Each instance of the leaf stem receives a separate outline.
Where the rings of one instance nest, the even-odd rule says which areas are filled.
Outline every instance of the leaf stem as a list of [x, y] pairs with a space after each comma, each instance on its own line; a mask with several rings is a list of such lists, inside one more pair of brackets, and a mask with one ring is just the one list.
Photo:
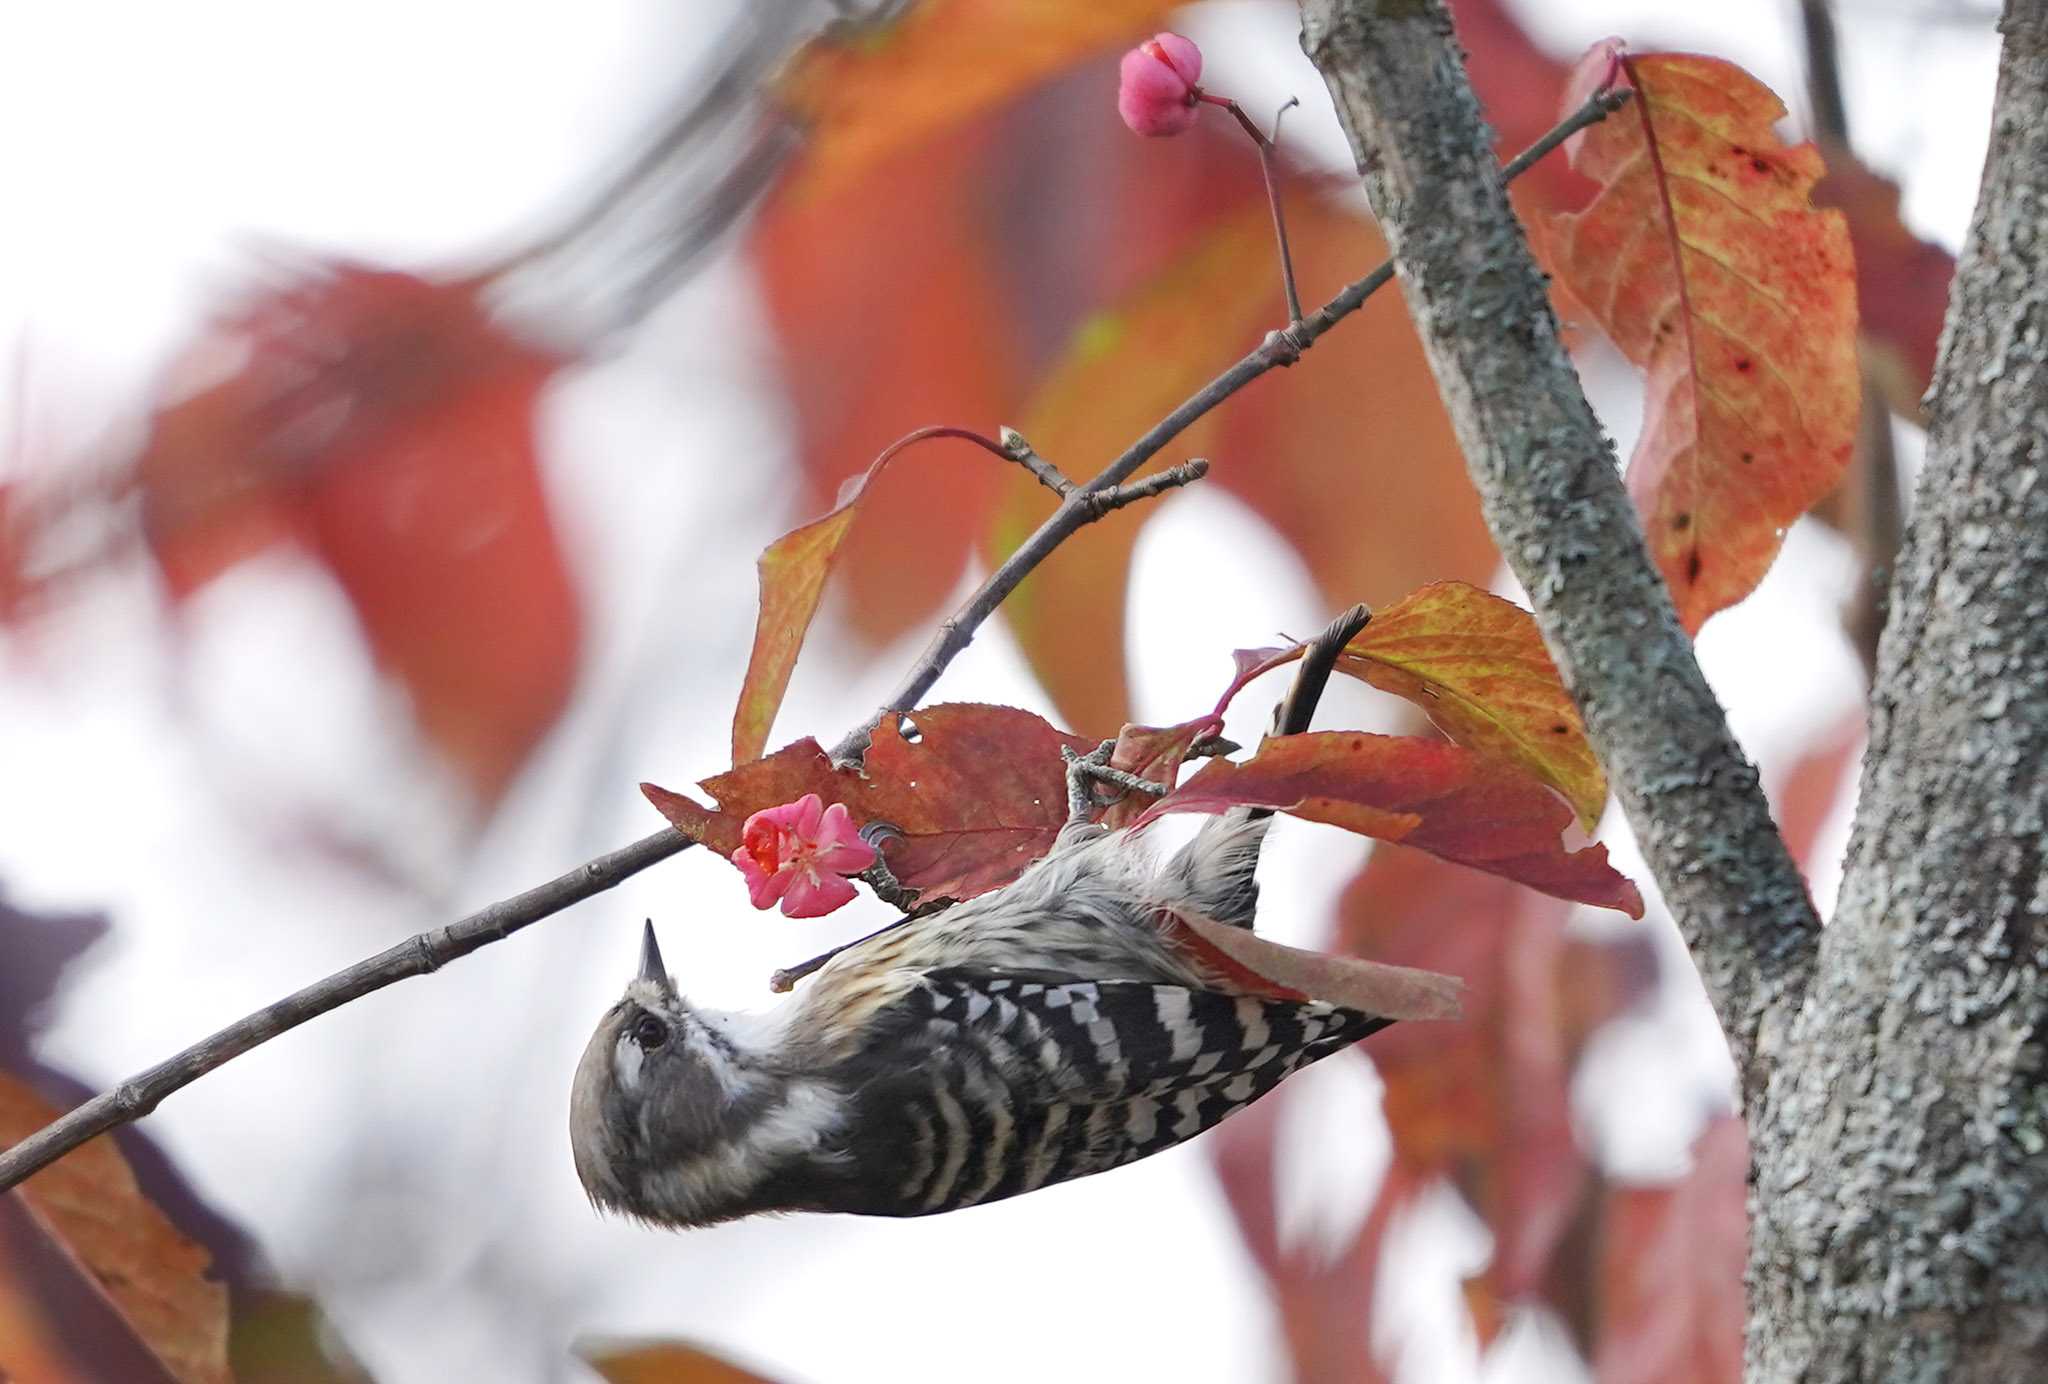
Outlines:
[[1197, 90], [1197, 100], [1226, 109], [1253, 141], [1257, 149], [1274, 228], [1290, 325], [1302, 321], [1302, 312], [1286, 227], [1278, 173], [1276, 151], [1281, 121], [1287, 111], [1300, 103], [1293, 96], [1280, 106], [1274, 117], [1272, 137], [1267, 136], [1234, 99], [1220, 97]]

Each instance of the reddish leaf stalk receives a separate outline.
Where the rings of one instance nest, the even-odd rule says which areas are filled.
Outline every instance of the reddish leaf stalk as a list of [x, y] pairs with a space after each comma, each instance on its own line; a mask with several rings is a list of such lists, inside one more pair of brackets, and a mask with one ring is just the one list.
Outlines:
[[1264, 134], [1236, 100], [1197, 91], [1197, 100], [1227, 109], [1257, 146], [1275, 232], [1290, 325], [1302, 322], [1302, 313], [1286, 228], [1276, 160], [1277, 143], [1281, 121], [1287, 111], [1298, 104], [1298, 98], [1290, 97], [1277, 111], [1273, 123], [1274, 131], [1271, 137]]

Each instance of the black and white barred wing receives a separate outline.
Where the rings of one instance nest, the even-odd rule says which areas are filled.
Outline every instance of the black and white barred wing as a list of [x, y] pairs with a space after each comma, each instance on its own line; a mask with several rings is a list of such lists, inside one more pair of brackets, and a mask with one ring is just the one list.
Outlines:
[[1391, 1020], [1319, 1002], [1270, 1000], [1165, 984], [1028, 979], [940, 969], [894, 1003], [857, 1062], [872, 1069], [859, 1086], [860, 1122], [871, 1136], [859, 1156], [894, 1168], [868, 1167], [870, 1185], [891, 1187], [892, 1205], [871, 1208], [884, 1214], [927, 1214], [996, 1200], [1133, 1161], [1198, 1134], [1265, 1094], [1289, 1074], [1378, 1030]]

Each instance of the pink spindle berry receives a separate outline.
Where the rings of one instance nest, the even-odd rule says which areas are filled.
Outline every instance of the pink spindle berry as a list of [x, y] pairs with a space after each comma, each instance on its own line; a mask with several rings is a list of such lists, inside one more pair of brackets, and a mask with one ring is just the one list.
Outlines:
[[817, 794], [807, 794], [796, 801], [753, 813], [742, 828], [742, 845], [730, 857], [746, 879], [752, 905], [763, 910], [780, 901], [781, 913], [792, 918], [816, 917], [833, 911], [855, 898], [856, 890], [844, 876], [870, 868], [878, 857], [874, 848], [860, 837], [843, 803], [825, 807]]
[[1126, 125], [1139, 135], [1166, 136], [1179, 134], [1192, 126], [1197, 118], [1198, 81], [1202, 67], [1202, 53], [1192, 41], [1171, 32], [1162, 32], [1127, 52], [1120, 63], [1118, 110]]

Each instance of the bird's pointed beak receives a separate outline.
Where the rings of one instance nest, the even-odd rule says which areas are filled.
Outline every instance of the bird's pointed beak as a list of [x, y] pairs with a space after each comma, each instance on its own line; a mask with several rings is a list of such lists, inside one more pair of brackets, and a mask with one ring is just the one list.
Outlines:
[[645, 925], [639, 975], [640, 979], [653, 981], [665, 991], [672, 992], [673, 988], [661, 954], [650, 918]]

